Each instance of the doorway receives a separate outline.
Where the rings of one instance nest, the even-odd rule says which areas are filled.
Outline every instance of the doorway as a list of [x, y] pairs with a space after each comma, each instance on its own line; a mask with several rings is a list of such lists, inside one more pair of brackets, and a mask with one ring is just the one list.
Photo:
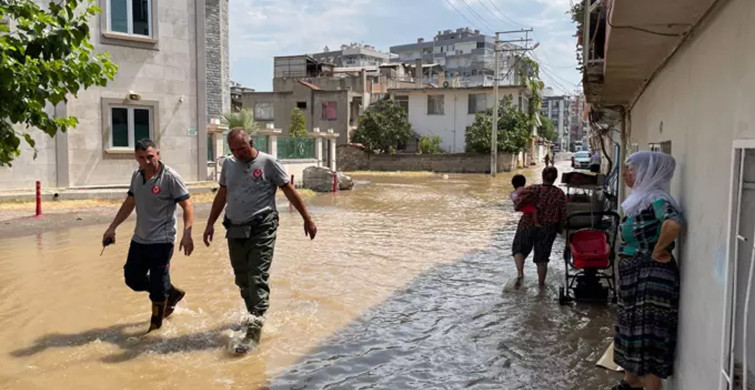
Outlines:
[[748, 334], [747, 329], [753, 326], [753, 315], [755, 308], [752, 297], [753, 277], [755, 273], [755, 141], [743, 141], [734, 143], [731, 175], [732, 179], [728, 248], [725, 297], [721, 379], [719, 388], [727, 390], [748, 390], [755, 389], [755, 334]]

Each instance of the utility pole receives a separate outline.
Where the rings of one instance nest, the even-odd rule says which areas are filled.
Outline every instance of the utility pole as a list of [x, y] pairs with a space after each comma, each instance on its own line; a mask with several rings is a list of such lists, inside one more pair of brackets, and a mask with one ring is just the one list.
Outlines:
[[497, 141], [498, 119], [498, 105], [499, 100], [498, 89], [498, 83], [500, 75], [499, 68], [499, 53], [500, 33], [496, 31], [496, 36], [494, 48], [494, 53], [495, 59], [494, 64], [494, 102], [491, 135], [491, 177], [495, 178], [497, 171]]
[[[497, 169], [497, 146], [498, 120], [499, 96], [499, 83], [500, 79], [499, 60], [499, 54], [501, 51], [512, 52], [523, 52], [522, 56], [530, 49], [528, 44], [530, 40], [529, 35], [533, 28], [500, 32], [496, 32], [496, 36], [494, 50], [495, 57], [494, 68], [494, 96], [493, 117], [491, 129], [491, 177], [495, 177]], [[507, 41], [500, 41], [500, 34], [520, 34], [525, 33], [525, 38], [521, 38]], [[503, 50], [498, 47], [502, 43], [513, 43], [515, 42], [523, 44], [523, 48], [509, 49]], [[509, 69], [504, 77], [507, 78], [517, 64], [519, 59], [512, 64], [509, 64]]]

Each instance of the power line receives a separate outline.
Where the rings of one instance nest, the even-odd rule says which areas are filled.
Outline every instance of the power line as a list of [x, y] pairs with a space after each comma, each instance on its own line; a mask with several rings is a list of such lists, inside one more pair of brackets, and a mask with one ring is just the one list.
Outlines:
[[548, 74], [552, 77], [557, 78], [562, 81], [566, 83], [575, 87], [578, 87], [579, 85], [572, 82], [560, 76], [553, 70], [550, 67], [545, 61], [543, 61], [539, 58], [533, 53], [532, 54], [533, 58], [538, 62], [542, 69], [544, 73]]
[[447, 3], [460, 15], [465, 19], [470, 26], [475, 26], [475, 23], [474, 23], [467, 18], [466, 15], [463, 14], [450, 0], [446, 0]]
[[493, 0], [488, 0], [493, 7], [498, 11], [499, 15], [500, 15], [510, 21], [512, 24], [521, 28], [526, 28], [526, 27], [510, 18], [503, 13], [498, 7]]
[[476, 17], [479, 21], [488, 28], [490, 32], [494, 32], [497, 30], [496, 29], [487, 23], [469, 4], [466, 0], [459, 0], [472, 15]]
[[[566, 94], [569, 94], [572, 90], [568, 88], [565, 88], [562, 84], [557, 81], [555, 76], [546, 70], [546, 69], [538, 58], [532, 53], [533, 58], [540, 66], [542, 72], [544, 76], [548, 76], [549, 79], [550, 77], [550, 84], [556, 87]], [[567, 83], [570, 84], [572, 83]]]
[[567, 84], [567, 85], [578, 86], [578, 84], [568, 80], [560, 76], [554, 71], [544, 64], [540, 64], [543, 71], [547, 74], [551, 75], [551, 76], [556, 78]]
[[543, 68], [541, 68], [543, 75], [550, 79], [550, 84], [555, 86], [562, 90], [563, 91], [568, 93], [573, 90], [573, 88], [569, 88], [564, 86], [561, 82], [557, 81], [557, 78], [551, 73], [547, 71]]
[[510, 22], [505, 21], [500, 17], [495, 15], [495, 13], [484, 3], [486, 2], [481, 1], [480, 3], [489, 13], [495, 17], [505, 25], [507, 24], [518, 28], [519, 26], [516, 25]]
[[[610, 22], [610, 18], [606, 18], [606, 21], [609, 26], [616, 29], [629, 29], [650, 34], [655, 35], [669, 37], [680, 37], [684, 36], [687, 32], [681, 33], [667, 33], [654, 31], [630, 25], [626, 26], [620, 26], [614, 25]], [[689, 25], [687, 24], [671, 24], [674, 25]]]
[[550, 74], [544, 73], [544, 76], [546, 76], [550, 79], [548, 84], [551, 86], [554, 86], [559, 89], [565, 94], [570, 94], [574, 90], [565, 87], [560, 83], [555, 80], [554, 78], [550, 77], [549, 78]]
[[572, 82], [560, 76], [555, 72], [546, 66], [543, 70], [545, 70], [546, 74], [548, 74], [560, 80], [568, 85], [570, 85], [573, 87], [579, 87], [579, 84], [577, 83]]

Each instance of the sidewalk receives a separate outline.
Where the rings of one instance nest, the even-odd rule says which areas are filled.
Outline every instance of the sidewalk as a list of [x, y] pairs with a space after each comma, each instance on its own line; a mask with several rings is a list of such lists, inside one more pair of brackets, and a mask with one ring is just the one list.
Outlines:
[[[65, 188], [42, 188], [42, 201], [65, 200], [79, 200], [96, 199], [113, 200], [124, 199], [128, 189], [128, 185], [114, 185], [110, 186], [96, 186]], [[34, 189], [28, 191], [16, 190], [0, 191], [0, 203], [5, 202], [13, 202], [34, 201], [37, 196]], [[188, 189], [191, 194], [197, 194], [208, 193], [218, 186], [216, 182], [212, 181], [196, 182], [186, 183]]]

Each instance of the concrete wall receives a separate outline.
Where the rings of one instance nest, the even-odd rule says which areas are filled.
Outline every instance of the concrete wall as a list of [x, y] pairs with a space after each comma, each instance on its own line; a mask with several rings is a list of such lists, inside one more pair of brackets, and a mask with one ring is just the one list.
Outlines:
[[[0, 190], [7, 189], [22, 189], [32, 191], [35, 189], [35, 181], [41, 181], [43, 188], [57, 187], [56, 172], [56, 139], [38, 130], [32, 130], [31, 134], [36, 143], [36, 148], [38, 152], [35, 158], [33, 149], [22, 139], [20, 144], [21, 154], [17, 159], [13, 161], [11, 167], [0, 167]], [[17, 131], [24, 131], [21, 127]]]
[[[274, 109], [274, 120], [255, 120], [263, 126], [268, 123], [273, 123], [275, 128], [283, 129], [283, 134], [287, 136], [290, 125], [291, 111], [297, 107], [297, 102], [306, 102], [307, 108], [303, 110], [308, 131], [312, 131], [313, 127], [319, 127], [323, 133], [331, 128], [339, 135], [339, 143], [346, 143], [349, 129], [350, 113], [350, 102], [354, 96], [362, 95], [345, 91], [324, 91], [314, 90], [297, 83], [290, 92], [256, 92], [244, 93], [242, 97], [242, 106], [253, 111], [256, 103], [273, 103]], [[337, 120], [322, 120], [322, 102], [335, 101], [337, 106]]]
[[315, 159], [304, 159], [286, 160], [279, 160], [284, 165], [289, 176], [294, 175], [294, 183], [297, 188], [301, 185], [303, 178], [303, 170], [311, 166], [321, 166], [320, 162]]
[[[339, 144], [344, 144], [348, 142], [350, 119], [350, 106], [351, 98], [356, 95], [361, 96], [361, 94], [356, 94], [340, 91], [316, 91], [314, 95], [313, 107], [314, 117], [311, 122], [313, 127], [319, 127], [323, 132], [332, 128], [334, 132], [339, 134], [338, 141]], [[322, 104], [329, 101], [336, 101], [337, 116], [337, 120], [322, 120]]]
[[751, 23], [755, 10], [755, 2], [747, 0], [731, 0], [724, 3], [677, 53], [650, 84], [631, 111], [631, 142], [646, 150], [651, 142], [671, 141], [671, 154], [677, 159], [677, 168], [671, 192], [680, 200], [687, 224], [680, 246], [681, 292], [679, 335], [676, 369], [671, 389], [713, 389], [718, 387], [723, 313], [728, 220], [727, 205], [729, 199], [732, 143], [736, 139], [755, 139], [755, 111], [752, 107], [755, 96], [755, 53], [750, 49], [755, 38], [755, 25]]
[[[466, 89], [429, 89], [408, 93], [398, 91], [394, 92], [394, 96], [409, 96], [409, 107], [408, 118], [413, 128], [420, 136], [433, 135], [441, 136], [441, 147], [448, 152], [457, 153], [465, 152], [465, 128], [473, 123], [475, 115], [468, 113], [468, 96], [472, 94], [487, 93], [486, 104], [488, 108], [492, 108], [495, 99], [491, 89], [482, 90]], [[444, 115], [428, 115], [428, 95], [444, 95]], [[514, 96], [515, 104], [520, 93], [517, 89], [499, 88], [499, 98], [510, 94]]]
[[[431, 155], [401, 154], [384, 155], [367, 153], [363, 149], [350, 145], [339, 145], [337, 155], [337, 166], [343, 171], [369, 170], [378, 171], [424, 171], [458, 173], [490, 173], [490, 155], [467, 154], [463, 153]], [[516, 160], [512, 154], [499, 154], [498, 161], [498, 172], [507, 172], [516, 168]]]
[[253, 112], [257, 103], [273, 103], [274, 116], [273, 120], [255, 118], [255, 121], [259, 123], [262, 128], [268, 123], [273, 123], [274, 127], [282, 129], [284, 134], [287, 134], [290, 126], [290, 113], [296, 106], [296, 102], [300, 100], [307, 101], [308, 107], [304, 112], [307, 125], [311, 124], [311, 117], [309, 113], [310, 97], [294, 96], [292, 92], [254, 92], [242, 94], [242, 108], [248, 109]]
[[361, 77], [312, 77], [308, 78], [273, 78], [273, 92], [283, 92], [292, 91], [295, 86], [301, 85], [298, 81], [304, 81], [317, 86], [323, 90], [335, 91], [338, 90], [350, 90], [354, 92], [360, 92], [365, 90]]

